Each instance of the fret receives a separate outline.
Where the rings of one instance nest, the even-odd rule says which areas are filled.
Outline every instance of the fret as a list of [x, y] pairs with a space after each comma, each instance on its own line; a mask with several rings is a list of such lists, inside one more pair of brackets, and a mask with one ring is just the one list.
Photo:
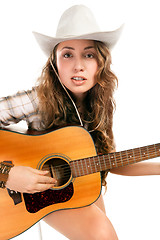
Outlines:
[[120, 161], [120, 166], [128, 165], [129, 164], [128, 159], [128, 157], [126, 151], [122, 151], [119, 153]]
[[97, 156], [97, 157], [99, 161], [99, 168], [101, 172], [102, 170], [102, 168], [100, 160], [100, 156]]
[[155, 153], [155, 157], [156, 157], [160, 156], [160, 154], [159, 156], [156, 149], [156, 145], [158, 144], [154, 144], [153, 146], [154, 150], [153, 150]]
[[150, 145], [149, 147], [148, 145], [148, 154], [149, 158], [153, 158], [157, 156], [157, 154], [156, 154], [154, 145]]
[[90, 162], [91, 158], [90, 157], [88, 158], [89, 160], [90, 165], [91, 173], [93, 173], [92, 165], [91, 164], [91, 160]]
[[104, 155], [102, 155], [103, 160], [105, 168], [106, 169], [101, 169], [103, 170], [107, 170], [106, 161]]
[[135, 152], [134, 151], [136, 150], [132, 149], [133, 155], [134, 163], [136, 163]]
[[113, 162], [114, 158], [113, 154], [115, 153], [111, 153], [110, 156], [111, 164], [111, 168], [115, 167], [115, 162]]
[[109, 163], [110, 165], [110, 169], [112, 169], [112, 162], [111, 164], [110, 154], [108, 154]]
[[118, 167], [117, 164], [116, 155], [114, 151], [114, 158], [116, 167]]
[[125, 151], [126, 153], [128, 164], [130, 164], [128, 153], [128, 151]]
[[99, 160], [98, 157], [98, 155], [96, 158], [94, 157], [93, 156], [95, 164], [95, 169], [96, 171], [94, 172], [99, 172], [100, 170], [100, 166], [99, 161], [96, 161], [96, 159]]
[[128, 165], [130, 163], [129, 160], [127, 151], [125, 151], [126, 153]]
[[129, 161], [127, 151], [122, 151], [121, 154], [123, 160], [124, 158], [123, 163], [123, 164], [128, 165], [129, 163]]
[[146, 147], [141, 147], [142, 156], [142, 160], [147, 160], [148, 158], [147, 153], [146, 149], [147, 151]]
[[159, 146], [158, 150], [159, 149], [158, 155], [159, 154], [158, 156], [160, 156], [160, 148], [160, 144], [157, 144], [157, 146]]
[[118, 167], [119, 159], [119, 152], [115, 152], [113, 153], [114, 157], [115, 167]]
[[[101, 164], [98, 162], [100, 161], [96, 162], [97, 170], [100, 171], [101, 171]], [[97, 160], [99, 160], [99, 157], [97, 157]]]
[[142, 156], [140, 148], [136, 148], [135, 151], [136, 162], [142, 161]]
[[142, 160], [142, 159], [141, 155], [142, 157], [140, 150], [140, 148], [136, 148], [134, 149], [133, 150], [134, 154], [135, 162], [138, 162]]
[[145, 147], [147, 148], [148, 160], [150, 158], [149, 151], [149, 146]]
[[78, 175], [77, 176], [77, 171], [75, 165], [76, 161], [74, 162], [75, 161], [71, 162], [71, 166], [73, 166], [73, 172], [72, 173], [73, 177], [77, 177]]
[[78, 163], [79, 163], [79, 160], [75, 162], [77, 162], [77, 169], [79, 172], [78, 176], [82, 176], [81, 175], [80, 167]]
[[144, 160], [146, 154], [145, 151], [144, 147], [141, 148], [142, 156], [142, 160]]
[[139, 149], [141, 161], [143, 160], [142, 157], [142, 152], [140, 147]]
[[89, 158], [85, 158], [84, 160], [85, 162], [85, 166], [88, 174], [92, 173], [91, 172], [89, 161]]
[[131, 150], [127, 150], [126, 152], [128, 156], [129, 165], [131, 162], [132, 164], [133, 156], [131, 153]]
[[157, 158], [158, 156], [156, 148], [156, 144], [154, 144], [154, 147]]
[[82, 160], [80, 160], [82, 168], [82, 175], [86, 175], [85, 174], [83, 166]]
[[117, 163], [116, 167], [120, 167], [124, 165], [122, 157], [122, 152], [116, 152], [115, 155], [116, 159], [116, 163]]
[[87, 161], [86, 157], [84, 160], [86, 169], [87, 175], [91, 172], [89, 172], [90, 167], [88, 163], [85, 161]]
[[122, 167], [124, 164], [123, 163], [122, 152], [120, 152], [120, 156]]
[[94, 172], [97, 172], [97, 167], [94, 156], [93, 155], [94, 164], [94, 168], [95, 168]]

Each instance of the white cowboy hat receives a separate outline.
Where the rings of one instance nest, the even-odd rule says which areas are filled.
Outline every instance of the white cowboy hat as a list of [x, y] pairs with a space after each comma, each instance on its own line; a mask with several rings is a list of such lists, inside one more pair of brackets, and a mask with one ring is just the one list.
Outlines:
[[61, 17], [57, 28], [56, 35], [55, 37], [47, 36], [37, 32], [33, 32], [34, 35], [40, 47], [45, 54], [49, 57], [53, 50], [56, 45], [61, 42], [69, 40], [78, 39], [84, 39], [95, 40], [99, 41], [104, 42], [109, 49], [112, 49], [117, 42], [120, 36], [123, 26], [123, 25], [119, 28], [113, 31], [110, 31], [102, 32], [97, 24], [94, 16], [88, 7], [87, 7], [83, 5], [75, 5], [65, 11]]

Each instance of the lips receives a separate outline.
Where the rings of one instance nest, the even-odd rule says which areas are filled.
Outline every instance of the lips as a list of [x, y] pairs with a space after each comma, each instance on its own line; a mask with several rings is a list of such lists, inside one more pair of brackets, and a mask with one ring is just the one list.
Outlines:
[[76, 81], [83, 81], [87, 79], [81, 76], [75, 76], [70, 79], [72, 79]]

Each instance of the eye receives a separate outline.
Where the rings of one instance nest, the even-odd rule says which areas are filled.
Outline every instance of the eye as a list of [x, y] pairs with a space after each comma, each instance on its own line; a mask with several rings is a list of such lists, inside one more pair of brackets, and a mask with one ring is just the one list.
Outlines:
[[93, 53], [89, 53], [84, 56], [87, 58], [94, 58], [95, 57]]
[[62, 56], [65, 58], [71, 58], [73, 55], [70, 53], [66, 53]]

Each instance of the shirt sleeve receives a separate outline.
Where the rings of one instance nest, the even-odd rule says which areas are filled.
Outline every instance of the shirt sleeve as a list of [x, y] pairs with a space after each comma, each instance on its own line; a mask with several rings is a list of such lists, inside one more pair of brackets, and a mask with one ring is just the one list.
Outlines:
[[36, 90], [35, 88], [32, 88], [32, 90], [25, 91], [21, 91], [12, 96], [8, 96], [6, 97], [0, 98], [0, 127], [4, 127], [9, 125], [12, 124], [17, 123], [22, 120], [26, 121], [29, 127], [31, 127], [35, 129], [39, 129], [40, 127], [40, 117], [38, 109], [38, 99], [37, 95]]

